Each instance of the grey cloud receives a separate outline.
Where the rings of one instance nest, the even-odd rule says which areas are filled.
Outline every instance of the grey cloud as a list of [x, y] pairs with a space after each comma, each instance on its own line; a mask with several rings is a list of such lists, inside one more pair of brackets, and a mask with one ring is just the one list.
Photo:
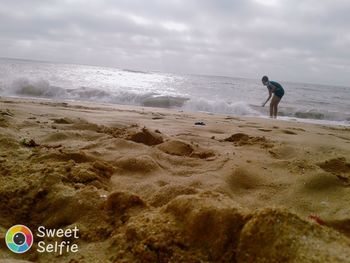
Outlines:
[[[21, 56], [25, 58], [126, 67], [133, 67], [139, 69], [172, 71], [176, 72], [230, 75], [255, 78], [263, 72], [274, 74], [279, 78], [297, 81], [315, 82], [330, 81], [325, 75], [332, 74], [334, 81], [340, 84], [350, 84], [349, 53], [350, 36], [348, 32], [350, 3], [344, 0], [323, 1], [309, 0], [302, 1], [284, 0], [276, 1], [276, 5], [264, 5], [261, 0], [221, 0], [217, 1], [207, 0], [151, 0], [147, 1], [135, 0], [53, 0], [49, 1], [29, 0], [3, 0], [0, 5], [0, 56], [15, 57]], [[314, 74], [317, 66], [319, 75]]]

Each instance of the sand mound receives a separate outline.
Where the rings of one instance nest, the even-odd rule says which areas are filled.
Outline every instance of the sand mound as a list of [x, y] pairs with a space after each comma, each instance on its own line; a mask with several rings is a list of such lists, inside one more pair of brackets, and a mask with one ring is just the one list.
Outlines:
[[218, 198], [218, 201], [211, 198], [187, 196], [180, 196], [173, 200], [166, 206], [165, 211], [172, 214], [184, 227], [183, 231], [188, 239], [191, 246], [200, 249], [204, 255], [208, 256], [212, 262], [234, 262], [237, 243], [242, 228], [247, 220], [247, 218], [243, 212], [232, 204], [232, 201], [229, 201], [224, 198]]
[[115, 215], [120, 215], [124, 214], [127, 210], [136, 207], [146, 207], [146, 205], [144, 201], [138, 196], [127, 192], [120, 192], [116, 191], [118, 192], [113, 192], [109, 195], [108, 196], [104, 206], [107, 211]]
[[72, 134], [68, 134], [67, 132], [58, 132], [51, 134], [47, 135], [45, 139], [42, 141], [47, 142], [56, 142], [66, 140], [72, 137]]
[[197, 191], [195, 188], [182, 185], [168, 185], [161, 187], [152, 197], [150, 201], [151, 206], [160, 207], [166, 204], [178, 196], [185, 195], [192, 195], [197, 193]]
[[68, 118], [60, 118], [56, 119], [52, 119], [52, 121], [56, 124], [73, 124], [74, 122], [74, 121]]
[[72, 160], [77, 163], [81, 163], [93, 161], [95, 160], [93, 157], [89, 156], [84, 152], [83, 151], [61, 150], [54, 150], [54, 151], [50, 153], [44, 154], [37, 159], [38, 161], [51, 160], [63, 162], [67, 162], [71, 160]]
[[83, 120], [78, 120], [80, 121], [76, 121], [72, 124], [70, 125], [65, 129], [78, 130], [85, 131], [89, 131], [100, 132], [101, 131], [101, 127], [98, 125], [97, 124], [88, 122]]
[[350, 219], [345, 219], [341, 220], [334, 220], [326, 221], [325, 224], [326, 225], [333, 228], [341, 233], [342, 233], [348, 237], [349, 239], [350, 237]]
[[224, 140], [224, 141], [233, 142], [235, 146], [253, 145], [257, 144], [261, 146], [261, 148], [269, 148], [273, 147], [273, 145], [271, 141], [267, 140], [264, 136], [262, 137], [258, 137], [250, 136], [244, 133], [236, 133], [225, 139]]
[[0, 127], [8, 127], [10, 126], [10, 122], [9, 117], [13, 117], [14, 115], [13, 113], [8, 110], [0, 110]]
[[108, 187], [106, 184], [106, 179], [109, 179], [112, 175], [114, 171], [114, 167], [113, 167], [106, 163], [101, 161], [96, 161], [92, 163], [84, 164], [77, 164], [73, 161], [67, 162], [66, 171], [66, 175], [64, 178], [64, 182], [81, 183], [87, 185], [93, 185], [99, 188], [107, 189]]
[[336, 177], [330, 174], [321, 173], [323, 174], [318, 174], [309, 176], [306, 180], [304, 184], [304, 189], [308, 190], [306, 191], [319, 192], [326, 191], [331, 189], [335, 189], [340, 187], [344, 187], [340, 180]]
[[178, 156], [183, 156], [195, 158], [206, 159], [215, 156], [215, 153], [211, 150], [207, 150], [202, 148], [198, 146], [194, 146], [190, 144], [183, 141], [177, 140], [169, 140], [159, 145], [157, 148], [162, 151], [168, 154]]
[[208, 159], [209, 161], [209, 157], [212, 161], [214, 158], [210, 158], [215, 156], [215, 152], [211, 150], [208, 150], [199, 148], [193, 152], [190, 157], [204, 159]]
[[250, 138], [250, 136], [246, 134], [242, 133], [236, 133], [225, 139], [224, 140], [224, 141], [235, 142], [244, 141], [248, 141]]
[[192, 146], [189, 144], [185, 142], [177, 140], [169, 140], [171, 141], [167, 141], [159, 145], [158, 148], [159, 149], [164, 152], [171, 155], [184, 156], [190, 156], [194, 150]]
[[145, 175], [160, 169], [159, 165], [157, 163], [153, 158], [148, 155], [140, 155], [142, 156], [123, 157], [119, 159], [115, 162], [115, 165], [123, 171], [123, 172], [135, 174], [135, 173]]
[[144, 144], [150, 146], [161, 144], [163, 141], [163, 140], [162, 136], [158, 133], [149, 131], [147, 128], [143, 128], [142, 130], [135, 133], [131, 133], [127, 138], [127, 139], [135, 142]]
[[0, 133], [0, 149], [4, 150], [2, 151], [4, 152], [9, 149], [15, 150], [19, 148], [20, 144], [15, 139], [7, 137], [8, 136], [2, 136]]
[[84, 222], [84, 223], [93, 221], [95, 223], [100, 221], [99, 214], [102, 210], [103, 199], [100, 197], [100, 193], [95, 187], [86, 187], [77, 190], [71, 187], [68, 187], [57, 183], [47, 194], [44, 200], [40, 200], [37, 204], [36, 209], [36, 214], [33, 219], [37, 219], [34, 221], [40, 222], [47, 227], [56, 228], [73, 224], [73, 223]]
[[[101, 215], [103, 200], [100, 196], [106, 192], [102, 188], [100, 190], [95, 186], [72, 182], [65, 179], [66, 169], [65, 165], [56, 165], [51, 167], [35, 167], [36, 171], [31, 175], [26, 174], [19, 170], [17, 176], [12, 177], [2, 182], [2, 190], [0, 193], [0, 197], [2, 201], [0, 205], [1, 213], [1, 218], [0, 220], [2, 225], [10, 225], [6, 222], [22, 222], [29, 226], [36, 227], [40, 225], [44, 225], [48, 227], [60, 228], [74, 223], [79, 224], [82, 228], [87, 227], [86, 235], [92, 235], [96, 237], [101, 236], [102, 231], [97, 230], [102, 227]], [[108, 183], [104, 182], [105, 186]], [[108, 179], [103, 180], [108, 181]]]
[[270, 209], [267, 209], [254, 215], [243, 228], [239, 239], [239, 243], [237, 251], [237, 262], [256, 262], [254, 263], [264, 262], [349, 262], [350, 252], [350, 240], [340, 235], [335, 231], [328, 228], [324, 228], [302, 220], [297, 216], [286, 211]]
[[[74, 223], [83, 229], [83, 237], [92, 240], [97, 240], [105, 237], [111, 231], [109, 226], [103, 222], [103, 205], [104, 200], [101, 196], [105, 194], [110, 186], [110, 178], [114, 171], [113, 167], [107, 163], [90, 157], [83, 152], [66, 150], [62, 151], [40, 148], [8, 147], [9, 143], [19, 145], [13, 139], [7, 138], [6, 142], [0, 142], [1, 153], [7, 158], [4, 162], [0, 156], [0, 212], [0, 225], [9, 227], [13, 222], [22, 223], [34, 228], [40, 225], [57, 228], [64, 227]], [[17, 158], [9, 158], [13, 155]]]
[[0, 129], [2, 127], [6, 128], [4, 127], [9, 127], [9, 122], [4, 118], [0, 116]]
[[2, 127], [7, 128], [5, 127], [10, 127], [11, 119], [13, 122], [13, 118], [10, 118], [15, 116], [13, 112], [7, 109], [5, 110], [0, 110], [0, 127]]
[[165, 262], [198, 262], [202, 258], [195, 251], [191, 250], [186, 242], [179, 232], [179, 228], [171, 216], [167, 214], [147, 211], [149, 213], [140, 214], [130, 218], [125, 225], [120, 228], [113, 237], [112, 247], [115, 252], [112, 258], [111, 258], [113, 262], [140, 262], [144, 263]]
[[[126, 138], [128, 135], [128, 127], [121, 125], [116, 126], [118, 127], [109, 127], [101, 125], [102, 126], [99, 126], [98, 132], [101, 133], [107, 134], [112, 136], [116, 138]], [[129, 128], [133, 128], [133, 125], [132, 127]]]
[[243, 168], [237, 168], [231, 174], [226, 177], [226, 181], [232, 191], [247, 190], [258, 188], [261, 183], [262, 183], [262, 179], [258, 177], [259, 176], [253, 174], [249, 171]]

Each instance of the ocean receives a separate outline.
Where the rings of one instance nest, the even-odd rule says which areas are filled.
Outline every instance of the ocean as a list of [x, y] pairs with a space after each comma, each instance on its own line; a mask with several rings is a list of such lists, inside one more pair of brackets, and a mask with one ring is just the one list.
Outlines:
[[[158, 72], [147, 72], [107, 67], [69, 64], [43, 62], [24, 60], [0, 58], [0, 96], [36, 98], [65, 101], [88, 101], [137, 106], [172, 108], [188, 111], [241, 116], [267, 117], [269, 108], [268, 103], [264, 108], [260, 106], [268, 97], [268, 89], [261, 84], [261, 75], [254, 79], [236, 78], [232, 77], [177, 74]], [[285, 82], [281, 80], [270, 78], [282, 84], [285, 90], [285, 95], [279, 105], [279, 111], [280, 119], [298, 121], [350, 126], [350, 87]]]

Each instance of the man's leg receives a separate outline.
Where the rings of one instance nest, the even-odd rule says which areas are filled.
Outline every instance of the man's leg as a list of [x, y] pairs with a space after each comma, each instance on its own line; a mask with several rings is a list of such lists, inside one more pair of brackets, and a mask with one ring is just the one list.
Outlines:
[[279, 96], [274, 95], [272, 98], [272, 99], [270, 107], [270, 117], [271, 115], [271, 107], [272, 109], [272, 116], [275, 118], [277, 118], [278, 109], [278, 105], [281, 99], [282, 98], [277, 97]]
[[270, 106], [270, 118], [272, 118], [273, 117], [274, 107], [273, 101], [271, 99]]

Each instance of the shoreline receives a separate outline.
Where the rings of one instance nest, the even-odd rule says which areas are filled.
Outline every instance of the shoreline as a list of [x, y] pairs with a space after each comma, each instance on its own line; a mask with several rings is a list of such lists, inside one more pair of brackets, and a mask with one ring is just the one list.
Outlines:
[[[273, 119], [185, 112], [181, 110], [84, 102], [61, 102], [36, 99], [8, 98], [1, 97], [0, 105], [0, 197], [3, 201], [0, 207], [0, 233], [1, 239], [9, 226], [21, 223], [34, 229], [41, 225], [51, 228], [72, 228], [77, 225], [80, 230], [79, 254], [67, 253], [60, 257], [49, 254], [41, 254], [32, 249], [29, 253], [16, 257], [1, 245], [0, 259], [22, 259], [38, 262], [65, 262], [72, 260], [91, 262], [109, 261], [114, 262], [179, 262], [227, 262], [277, 262], [282, 259], [303, 262], [347, 262], [350, 255], [349, 207], [350, 195], [350, 136], [348, 127], [275, 120]], [[201, 122], [206, 125], [194, 125]]]
[[[89, 105], [102, 106], [116, 108], [143, 108], [155, 111], [167, 110], [171, 111], [188, 113], [189, 114], [200, 114], [222, 116], [231, 116], [239, 118], [250, 118], [267, 119], [271, 119], [268, 112], [269, 110], [267, 105], [265, 108], [266, 114], [259, 116], [239, 115], [227, 113], [216, 113], [201, 111], [193, 111], [186, 109], [171, 107], [167, 108], [161, 107], [156, 107], [140, 105], [121, 104], [117, 104], [105, 102], [84, 101], [74, 100], [66, 100], [45, 98], [29, 97], [4, 96], [0, 96], [0, 100], [5, 100], [24, 101], [36, 101], [40, 102], [40, 101], [56, 103], [67, 103], [81, 105]], [[295, 123], [321, 125], [329, 126], [350, 127], [350, 123], [347, 121], [341, 121], [321, 119], [297, 118], [299, 117], [281, 115], [276, 119], [279, 121], [283, 121]], [[261, 107], [254, 105], [249, 105], [255, 110]]]

